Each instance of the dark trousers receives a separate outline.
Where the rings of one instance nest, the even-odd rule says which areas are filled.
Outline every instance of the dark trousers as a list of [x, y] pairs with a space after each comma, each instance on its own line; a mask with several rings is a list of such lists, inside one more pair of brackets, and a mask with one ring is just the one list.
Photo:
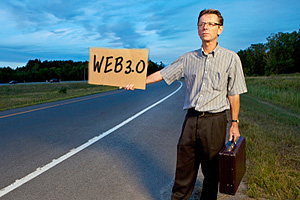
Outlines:
[[219, 176], [219, 164], [218, 153], [225, 143], [227, 120], [225, 112], [215, 114], [207, 113], [201, 113], [193, 110], [189, 110], [186, 116], [183, 126], [181, 136], [178, 143], [177, 150], [177, 159], [175, 181], [172, 191], [172, 200], [188, 200], [193, 191], [196, 180], [199, 167], [200, 164], [204, 176], [201, 200], [207, 199], [208, 200], [212, 200], [217, 199]]

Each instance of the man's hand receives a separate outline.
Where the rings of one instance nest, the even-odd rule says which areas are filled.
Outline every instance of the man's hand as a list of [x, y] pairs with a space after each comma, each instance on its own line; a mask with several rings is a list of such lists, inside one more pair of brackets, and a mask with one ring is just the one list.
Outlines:
[[133, 84], [129, 84], [131, 85], [127, 85], [123, 88], [126, 90], [134, 90], [135, 89]]
[[229, 141], [233, 141], [232, 140], [234, 136], [234, 141], [236, 142], [240, 136], [239, 128], [238, 127], [238, 123], [236, 122], [232, 122], [232, 123], [229, 133]]
[[[146, 77], [146, 85], [149, 84], [161, 81], [162, 80], [164, 79], [162, 77], [160, 71], [158, 71], [154, 73], [149, 76]], [[130, 85], [127, 85], [123, 88], [126, 90], [133, 90], [135, 89], [133, 84], [128, 84]], [[120, 88], [121, 90], [121, 87]]]

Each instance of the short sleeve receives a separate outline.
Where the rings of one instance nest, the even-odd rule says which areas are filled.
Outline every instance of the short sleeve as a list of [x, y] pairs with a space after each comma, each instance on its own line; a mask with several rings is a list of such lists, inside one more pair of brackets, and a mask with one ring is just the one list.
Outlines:
[[174, 62], [168, 66], [164, 68], [161, 70], [161, 74], [166, 83], [169, 85], [175, 81], [178, 80], [183, 77], [183, 57], [181, 57]]
[[230, 96], [232, 96], [244, 93], [248, 92], [247, 91], [247, 89], [244, 75], [241, 62], [239, 56], [236, 54], [234, 54], [232, 64], [232, 66], [229, 72], [228, 86], [227, 88], [229, 97]]

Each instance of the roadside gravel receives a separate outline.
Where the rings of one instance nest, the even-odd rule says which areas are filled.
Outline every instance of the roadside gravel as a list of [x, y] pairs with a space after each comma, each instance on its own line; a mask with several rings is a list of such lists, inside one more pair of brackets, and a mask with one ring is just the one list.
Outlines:
[[[247, 185], [245, 181], [243, 179], [235, 195], [228, 195], [219, 193], [218, 196], [218, 200], [250, 200], [254, 198], [251, 198], [246, 195]], [[200, 170], [199, 173], [195, 186], [192, 196], [191, 195], [190, 200], [200, 200], [202, 188], [202, 184], [203, 176]], [[174, 181], [174, 180], [162, 191], [161, 192], [161, 199], [159, 200], [170, 200], [171, 198], [171, 193]]]

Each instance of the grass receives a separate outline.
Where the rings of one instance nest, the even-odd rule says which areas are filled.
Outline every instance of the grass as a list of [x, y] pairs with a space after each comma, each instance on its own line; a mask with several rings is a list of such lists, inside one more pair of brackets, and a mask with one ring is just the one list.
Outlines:
[[266, 101], [272, 102], [274, 104], [285, 107], [296, 113], [299, 111], [300, 103], [300, 74], [294, 74], [289, 76], [285, 75], [265, 77], [251, 77], [247, 79], [248, 94], [252, 96], [260, 98]]
[[300, 199], [300, 134], [299, 83], [299, 74], [288, 78], [284, 76], [247, 78], [248, 94], [241, 95], [241, 99], [240, 120], [241, 118], [240, 128], [241, 134], [245, 136], [247, 141], [247, 169], [246, 178], [248, 185], [247, 195], [257, 199], [261, 198], [274, 199]]
[[116, 87], [92, 85], [90, 85], [86, 82], [73, 82], [71, 83], [64, 83], [30, 84], [18, 84], [14, 85], [0, 86], [0, 111], [32, 105], [54, 101], [60, 100], [82, 96], [108, 91], [117, 89]]

